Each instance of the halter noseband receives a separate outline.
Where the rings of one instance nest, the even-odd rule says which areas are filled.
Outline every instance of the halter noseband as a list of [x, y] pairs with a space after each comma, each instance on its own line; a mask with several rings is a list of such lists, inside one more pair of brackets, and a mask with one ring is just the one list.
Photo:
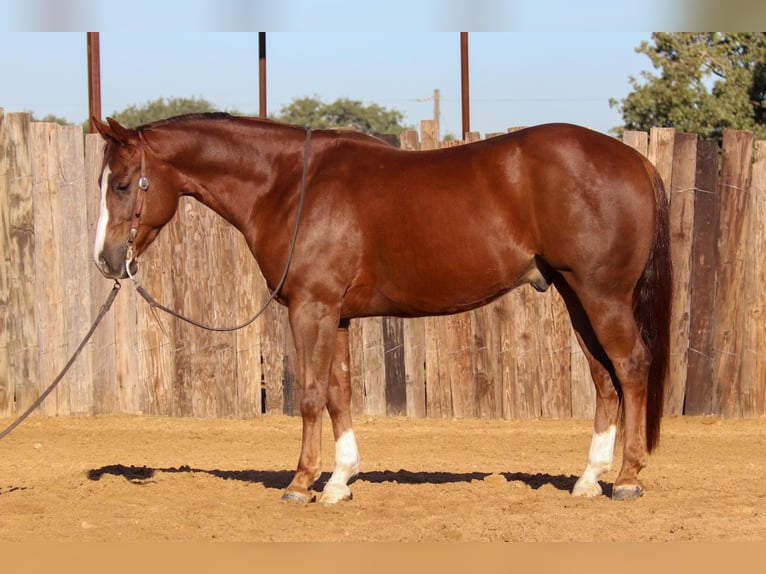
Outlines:
[[127, 248], [125, 260], [125, 266], [127, 274], [131, 279], [135, 279], [129, 268], [135, 259], [135, 252], [134, 243], [137, 236], [144, 203], [144, 194], [149, 188], [150, 184], [149, 180], [145, 175], [145, 156], [143, 135], [139, 131], [140, 176], [138, 182], [138, 191], [136, 196], [136, 200], [131, 219], [131, 225], [127, 242]]

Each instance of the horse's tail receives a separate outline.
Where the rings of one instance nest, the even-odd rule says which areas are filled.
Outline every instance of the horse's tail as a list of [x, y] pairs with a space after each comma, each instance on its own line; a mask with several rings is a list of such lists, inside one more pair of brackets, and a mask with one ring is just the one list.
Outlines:
[[652, 164], [644, 158], [646, 169], [652, 180], [655, 196], [655, 229], [651, 253], [643, 273], [634, 290], [633, 307], [634, 315], [644, 343], [650, 352], [651, 361], [648, 379], [646, 421], [646, 435], [647, 447], [650, 453], [659, 443], [661, 418], [663, 414], [664, 396], [664, 389], [668, 375], [670, 348], [670, 327], [672, 292], [672, 272], [669, 231], [669, 208], [664, 186], [659, 174]]

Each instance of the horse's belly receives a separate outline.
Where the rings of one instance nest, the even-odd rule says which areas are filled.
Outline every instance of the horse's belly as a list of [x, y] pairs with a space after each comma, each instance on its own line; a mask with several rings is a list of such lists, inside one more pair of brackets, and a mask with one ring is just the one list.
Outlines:
[[519, 285], [533, 281], [539, 276], [532, 255], [525, 258], [507, 258], [501, 261], [493, 261], [488, 257], [474, 259], [469, 262], [444, 257], [441, 261], [413, 261], [399, 265], [382, 267], [375, 275], [375, 280], [354, 286], [347, 291], [343, 310], [357, 316], [374, 315], [390, 315], [412, 317], [455, 313], [470, 310], [490, 302]]

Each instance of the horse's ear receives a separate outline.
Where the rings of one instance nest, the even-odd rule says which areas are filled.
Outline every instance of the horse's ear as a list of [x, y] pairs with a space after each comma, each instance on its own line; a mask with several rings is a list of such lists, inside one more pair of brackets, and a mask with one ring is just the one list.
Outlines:
[[98, 118], [92, 117], [95, 128], [105, 139], [110, 139], [121, 144], [126, 144], [135, 139], [135, 132], [120, 125], [117, 121], [110, 117], [107, 117], [107, 123], [103, 123]]

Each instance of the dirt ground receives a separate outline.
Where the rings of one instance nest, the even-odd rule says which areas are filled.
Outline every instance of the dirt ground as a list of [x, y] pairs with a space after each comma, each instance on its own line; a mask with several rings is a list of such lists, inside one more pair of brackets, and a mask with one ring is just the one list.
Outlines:
[[[138, 542], [177, 541], [741, 541], [766, 540], [766, 419], [670, 418], [665, 421], [661, 445], [642, 475], [647, 490], [643, 498], [630, 502], [613, 502], [605, 496], [588, 500], [573, 498], [568, 494], [585, 463], [591, 430], [591, 421], [522, 421], [416, 420], [363, 417], [355, 421], [362, 457], [362, 473], [352, 485], [353, 500], [333, 507], [280, 502], [281, 490], [289, 483], [300, 447], [300, 419], [273, 415], [249, 421], [178, 419], [141, 416], [101, 416], [90, 418], [31, 418], [0, 442], [0, 541]], [[323, 450], [325, 473], [319, 483], [328, 479], [333, 459], [332, 439], [326, 422]], [[604, 491], [610, 493], [615, 470], [603, 476]], [[12, 420], [0, 420], [2, 429]]]

